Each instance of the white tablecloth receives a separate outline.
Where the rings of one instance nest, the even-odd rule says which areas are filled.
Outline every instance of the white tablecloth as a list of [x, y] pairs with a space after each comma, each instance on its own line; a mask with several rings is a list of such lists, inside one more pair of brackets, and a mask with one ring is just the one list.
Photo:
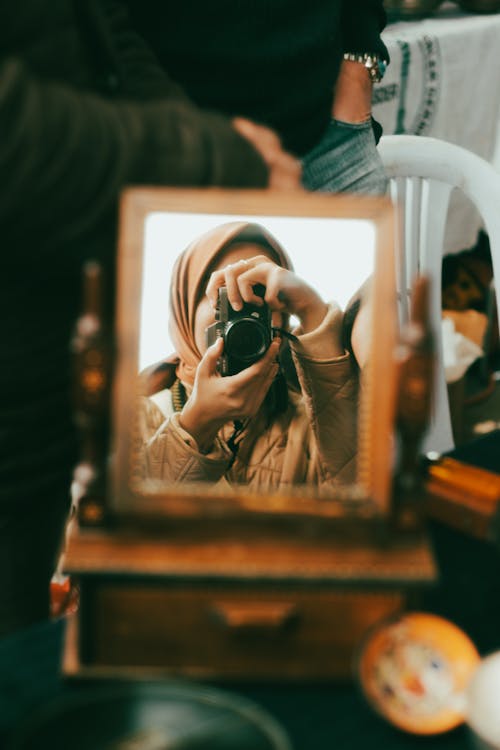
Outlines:
[[[385, 134], [404, 133], [432, 136], [458, 144], [480, 155], [500, 168], [500, 143], [497, 150], [497, 135], [500, 118], [500, 13], [489, 15], [474, 15], [462, 13], [454, 3], [444, 3], [438, 13], [428, 19], [390, 24], [382, 34], [391, 56], [391, 63], [382, 82], [374, 88], [373, 108], [374, 116], [383, 126]], [[474, 245], [480, 223], [477, 213], [468, 205], [453, 198], [446, 246], [447, 252], [455, 252]]]

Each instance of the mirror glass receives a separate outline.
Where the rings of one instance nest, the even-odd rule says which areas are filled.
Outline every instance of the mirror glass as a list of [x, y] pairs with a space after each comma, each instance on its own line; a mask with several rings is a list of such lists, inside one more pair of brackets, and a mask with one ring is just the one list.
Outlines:
[[[345, 347], [350, 341], [343, 313], [364, 286], [373, 289], [375, 268], [380, 262], [381, 235], [389, 240], [392, 229], [383, 226], [393, 209], [385, 199], [348, 199], [331, 196], [274, 197], [265, 191], [194, 191], [161, 189], [128, 191], [123, 204], [120, 238], [118, 290], [118, 331], [119, 351], [114, 410], [114, 503], [120, 512], [187, 514], [231, 509], [284, 512], [298, 502], [312, 507], [327, 497], [343, 500], [349, 496], [355, 511], [374, 502], [360, 476], [361, 468], [369, 475], [370, 437], [366, 424], [375, 399], [366, 374], [372, 371], [375, 357], [369, 356], [369, 366], [360, 369]], [[380, 399], [381, 423], [389, 425], [390, 396]], [[372, 347], [377, 327], [370, 316], [366, 338]], [[380, 431], [379, 442], [385, 443], [384, 430]]]

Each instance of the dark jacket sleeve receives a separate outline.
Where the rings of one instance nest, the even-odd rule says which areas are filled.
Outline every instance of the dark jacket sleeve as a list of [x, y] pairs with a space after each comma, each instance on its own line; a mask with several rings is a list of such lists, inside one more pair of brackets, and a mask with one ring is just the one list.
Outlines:
[[385, 60], [389, 60], [389, 55], [386, 47], [381, 38], [380, 34], [386, 23], [386, 15], [383, 4], [383, 0], [343, 0], [342, 7], [342, 39], [344, 52], [359, 53], [376, 53]]
[[227, 119], [215, 114], [202, 112], [183, 100], [170, 99], [145, 102], [108, 100], [92, 94], [79, 93], [64, 85], [45, 83], [31, 76], [20, 61], [13, 59], [0, 63], [0, 121], [2, 125], [0, 148], [0, 182], [4, 187], [0, 204], [0, 224], [3, 229], [15, 228], [18, 234], [29, 210], [30, 222], [29, 232], [60, 232], [54, 225], [55, 206], [67, 239], [105, 218], [108, 212], [114, 211], [119, 192], [126, 184], [249, 186], [266, 186], [268, 169], [249, 143], [235, 132]]

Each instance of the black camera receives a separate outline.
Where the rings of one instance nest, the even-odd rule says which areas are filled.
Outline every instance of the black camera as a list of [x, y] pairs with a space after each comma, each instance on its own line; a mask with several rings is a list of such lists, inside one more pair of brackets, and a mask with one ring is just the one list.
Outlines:
[[[216, 322], [205, 329], [207, 346], [211, 346], [221, 336], [224, 341], [224, 351], [219, 361], [219, 372], [224, 376], [233, 375], [248, 367], [262, 357], [270, 346], [273, 337], [271, 311], [266, 303], [260, 306], [244, 302], [241, 311], [235, 311], [229, 302], [226, 287], [222, 286], [219, 290], [215, 314]], [[254, 288], [255, 295], [264, 297], [265, 287], [258, 283]]]

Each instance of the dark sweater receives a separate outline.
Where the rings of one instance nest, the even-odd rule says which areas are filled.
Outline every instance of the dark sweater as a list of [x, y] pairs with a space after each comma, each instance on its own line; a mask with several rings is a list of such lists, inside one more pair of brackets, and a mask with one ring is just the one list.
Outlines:
[[[77, 455], [69, 394], [69, 339], [80, 308], [81, 266], [87, 257], [102, 260], [111, 283], [114, 277], [115, 217], [120, 189], [129, 182], [188, 185], [265, 186], [267, 178], [265, 166], [250, 145], [236, 134], [226, 119], [216, 114], [201, 114], [170, 81], [128, 29], [120, 7], [106, 0], [76, 0], [76, 13], [71, 0], [20, 0], [15, 7], [6, 0], [0, 0], [0, 185], [0, 232], [3, 264], [0, 280], [0, 313], [2, 340], [0, 351], [0, 509], [17, 505], [21, 513], [33, 502], [46, 502], [69, 486], [69, 475]], [[153, 97], [157, 100], [140, 104], [132, 99]], [[125, 38], [134, 52], [122, 53]], [[112, 282], [107, 301], [112, 304]]]
[[269, 125], [279, 132], [286, 147], [299, 154], [306, 153], [319, 138], [329, 121], [333, 91], [343, 52], [374, 52], [387, 59], [387, 51], [379, 36], [385, 22], [383, 0], [215, 0], [204, 0], [126, 0], [135, 26], [150, 45], [171, 77], [180, 83], [192, 99], [200, 105], [213, 107], [230, 115], [242, 115]]

